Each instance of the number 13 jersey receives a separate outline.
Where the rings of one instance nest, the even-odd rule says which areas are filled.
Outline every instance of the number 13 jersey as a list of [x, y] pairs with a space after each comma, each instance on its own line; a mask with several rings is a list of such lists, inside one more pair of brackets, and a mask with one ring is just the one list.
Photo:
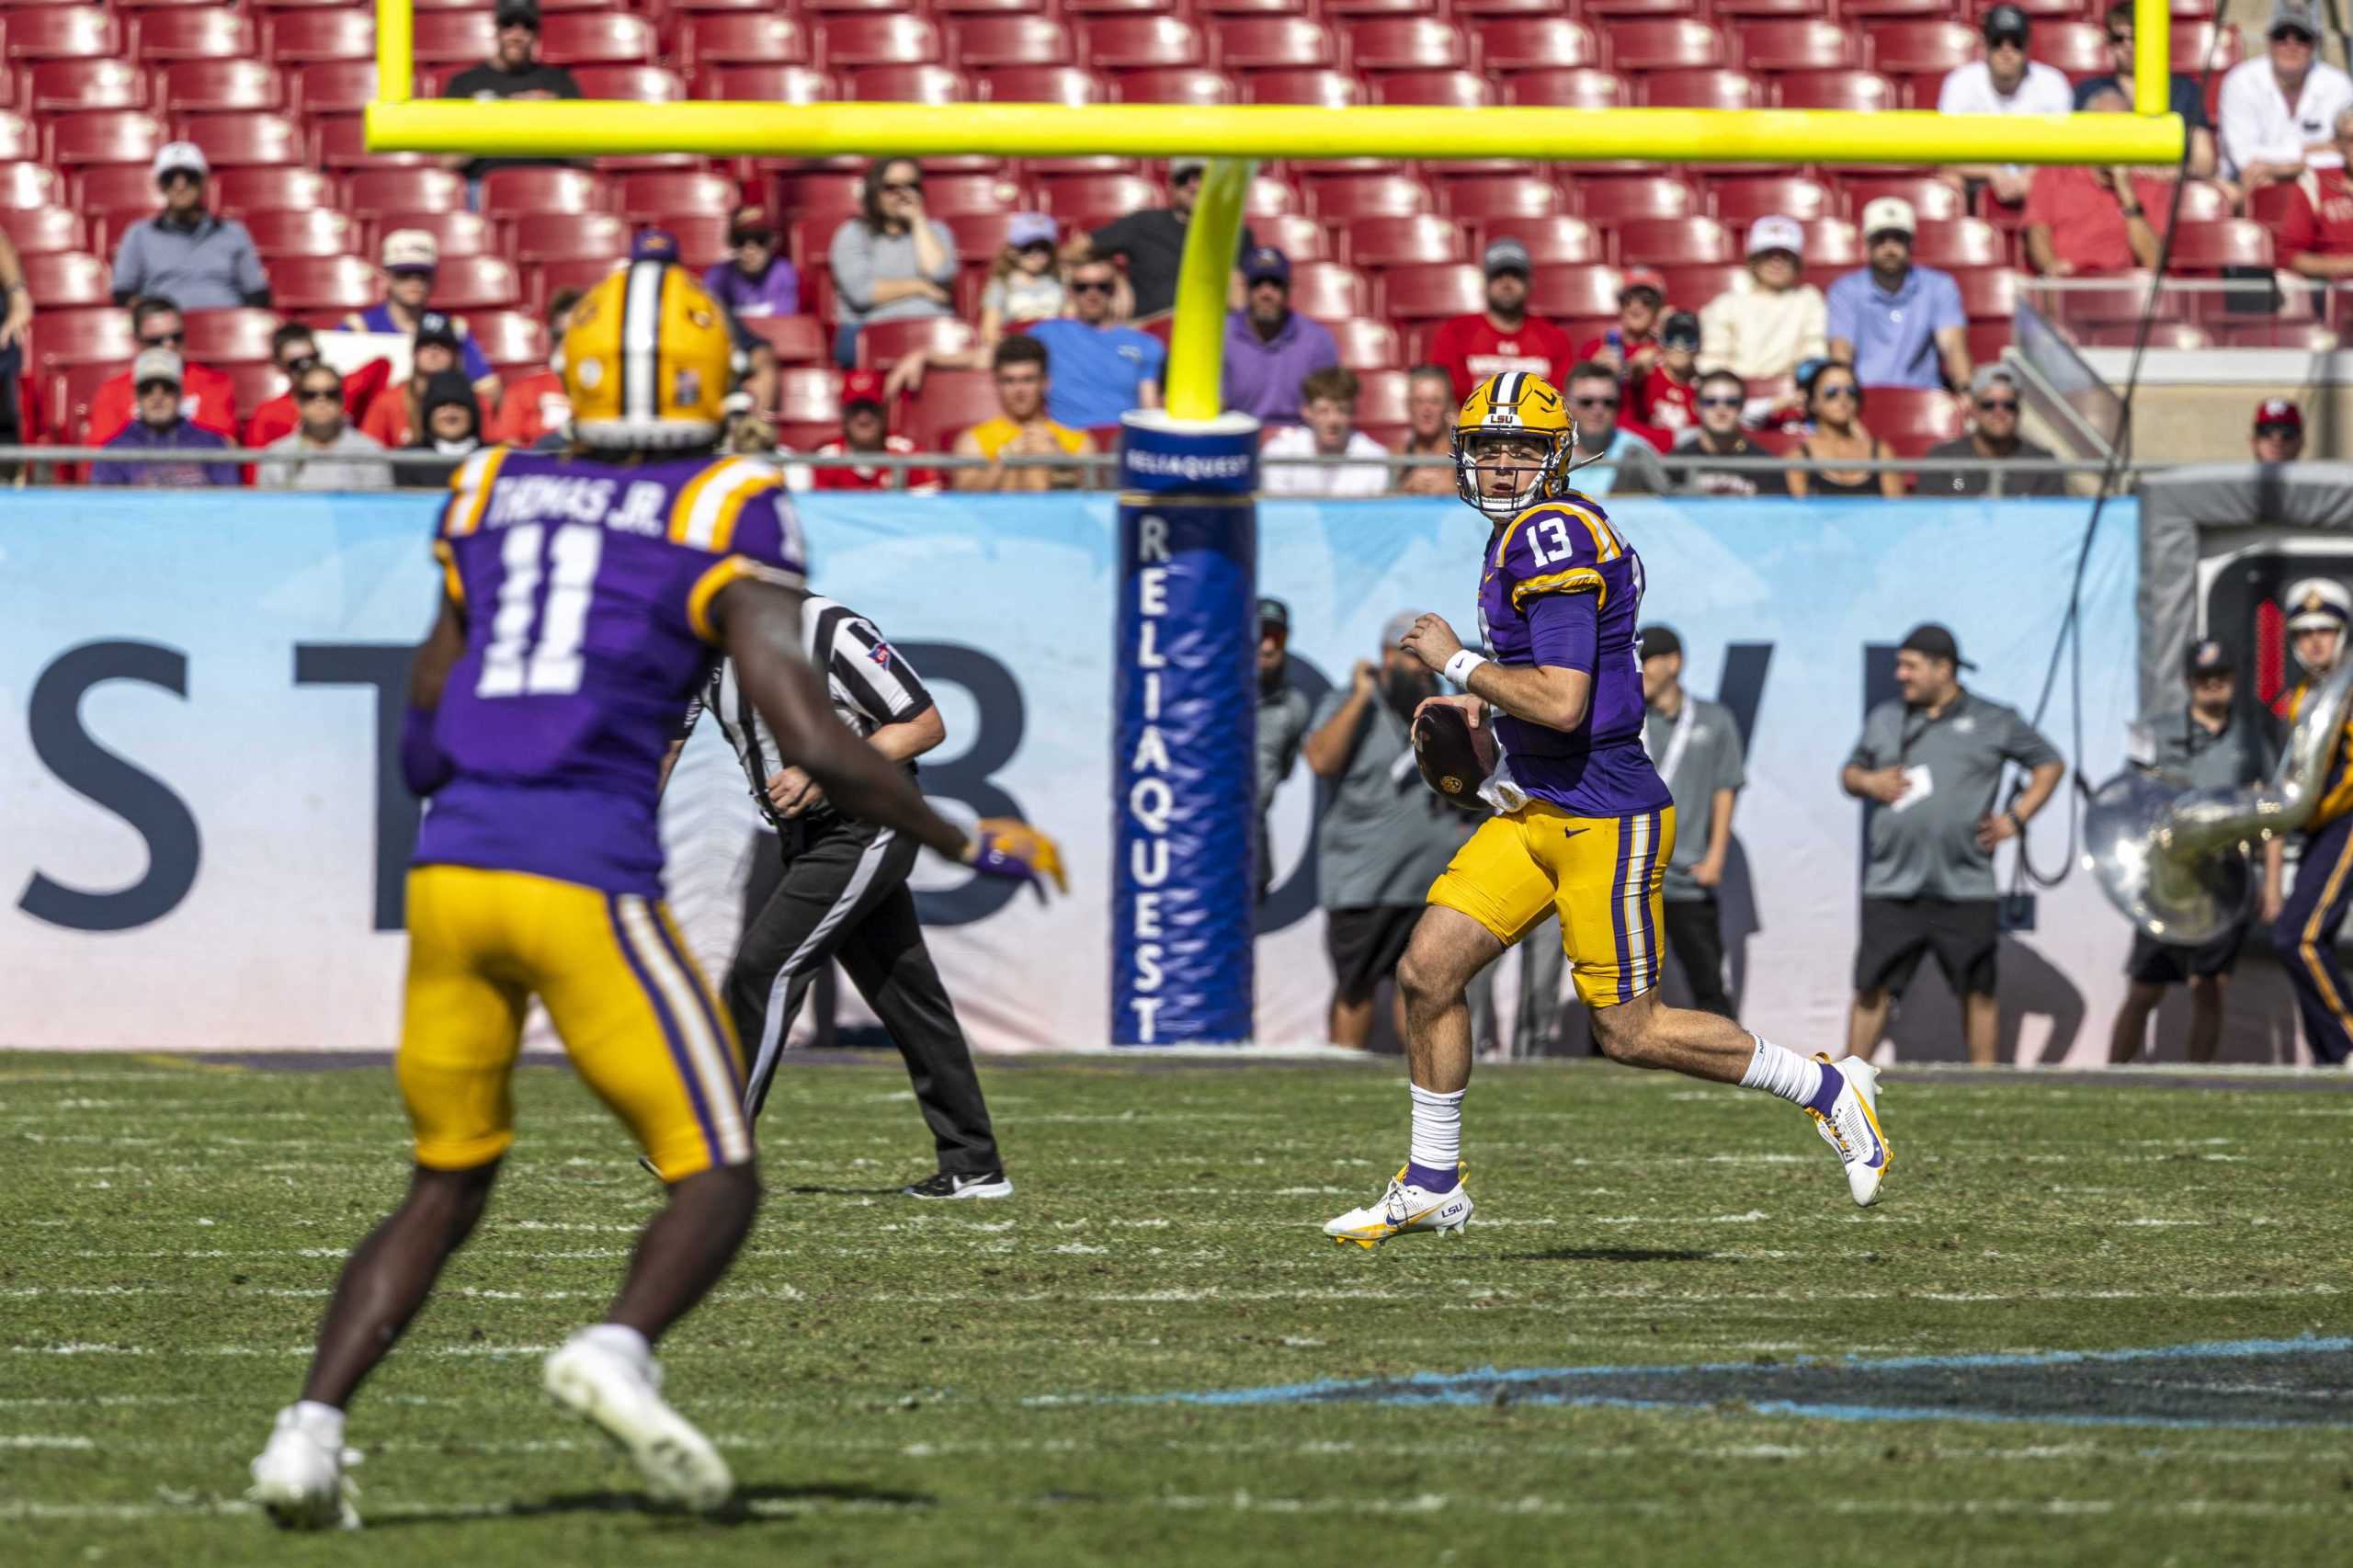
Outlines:
[[414, 861], [525, 872], [618, 892], [660, 897], [662, 858], [656, 818], [660, 764], [690, 696], [702, 686], [718, 653], [709, 607], [725, 585], [749, 575], [799, 588], [805, 581], [805, 545], [776, 468], [752, 460], [707, 456], [623, 464], [497, 449], [476, 454], [455, 475], [435, 547], [448, 594], [465, 608], [467, 646], [449, 674], [434, 722], [435, 739], [455, 766], [451, 781], [431, 797]]
[[1495, 711], [1494, 722], [1509, 782], [1529, 797], [1551, 802], [1575, 816], [1608, 817], [1664, 809], [1672, 800], [1642, 744], [1645, 710], [1636, 642], [1643, 581], [1641, 559], [1615, 532], [1602, 509], [1579, 493], [1529, 506], [1494, 532], [1484, 555], [1479, 600], [1480, 628], [1490, 657], [1502, 665], [1535, 665], [1532, 618], [1540, 600], [1552, 596], [1591, 595], [1597, 622], [1590, 701], [1584, 722], [1572, 731], [1562, 731]]

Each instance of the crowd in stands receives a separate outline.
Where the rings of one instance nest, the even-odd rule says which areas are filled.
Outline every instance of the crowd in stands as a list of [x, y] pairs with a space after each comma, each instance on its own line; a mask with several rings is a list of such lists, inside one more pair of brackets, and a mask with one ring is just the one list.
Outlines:
[[[794, 465], [795, 483], [828, 488], [1038, 489], [1092, 483], [1111, 443], [1123, 413], [1159, 406], [1181, 255], [1206, 165], [1180, 157], [1155, 173], [1131, 160], [876, 159], [861, 167], [773, 161], [427, 159], [360, 151], [349, 71], [373, 59], [365, 9], [63, 6], [82, 28], [0, 28], [0, 97], [44, 117], [16, 138], [0, 106], [0, 440], [332, 454], [333, 463], [94, 464], [91, 483], [426, 483], [476, 443], [558, 441], [569, 412], [548, 357], [584, 287], [635, 255], [689, 263], [730, 314], [748, 369], [730, 446], [833, 456], [950, 451], [987, 466]], [[2020, 273], [2067, 281], [2149, 268], [2172, 225], [2236, 244], [2195, 252], [2210, 274], [2245, 257], [2318, 281], [2353, 275], [2353, 78], [2317, 59], [2314, 0], [2275, 0], [2259, 52], [2244, 59], [2237, 31], [2177, 17], [2171, 101], [2193, 127], [2184, 187], [2165, 171], [1979, 166], [1920, 174], [1821, 170], [1721, 174], [1371, 163], [1271, 166], [1253, 187], [1229, 289], [1222, 398], [1267, 424], [1271, 494], [1449, 493], [1447, 457], [1451, 408], [1484, 375], [1529, 369], [1563, 388], [1579, 422], [1591, 489], [1902, 494], [1915, 480], [1834, 461], [2048, 456], [2018, 437], [2018, 387], [1995, 372]], [[422, 91], [515, 99], [746, 93], [756, 72], [792, 72], [812, 95], [1034, 96], [1051, 77], [1080, 96], [1220, 101], [1537, 102], [1595, 79], [1630, 83], [1646, 103], [1721, 89], [1726, 107], [1919, 105], [1956, 114], [2125, 112], [2136, 63], [2131, 0], [2091, 21], [2001, 3], [1965, 25], [1878, 17], [1620, 22], [1606, 15], [1461, 16], [1396, 29], [1376, 17], [1169, 23], [1193, 54], [1159, 62], [1112, 47], [1129, 35], [1084, 17], [1028, 33], [915, 0], [878, 58], [849, 50], [853, 13], [705, 11], [689, 0], [608, 14], [501, 0], [486, 10], [418, 13]], [[1928, 473], [1919, 489], [1967, 494], [1984, 472]], [[1811, 459], [1812, 474], [1706, 461]], [[418, 454], [395, 469], [365, 457], [390, 449]], [[210, 29], [162, 20], [201, 11]]]

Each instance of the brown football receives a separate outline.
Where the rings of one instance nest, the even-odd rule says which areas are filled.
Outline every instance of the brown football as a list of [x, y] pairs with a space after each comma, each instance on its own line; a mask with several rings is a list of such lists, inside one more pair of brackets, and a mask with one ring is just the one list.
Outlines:
[[1426, 784], [1449, 803], [1471, 812], [1487, 809], [1476, 792], [1492, 769], [1495, 754], [1493, 735], [1484, 723], [1474, 730], [1462, 709], [1451, 703], [1434, 703], [1423, 709], [1412, 726], [1412, 738], [1417, 765]]

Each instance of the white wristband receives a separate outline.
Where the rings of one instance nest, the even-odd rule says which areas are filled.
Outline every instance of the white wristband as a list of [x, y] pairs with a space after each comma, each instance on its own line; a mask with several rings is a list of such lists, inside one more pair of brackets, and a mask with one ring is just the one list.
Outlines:
[[1489, 662], [1484, 655], [1464, 647], [1449, 658], [1443, 671], [1446, 678], [1467, 692], [1472, 671]]

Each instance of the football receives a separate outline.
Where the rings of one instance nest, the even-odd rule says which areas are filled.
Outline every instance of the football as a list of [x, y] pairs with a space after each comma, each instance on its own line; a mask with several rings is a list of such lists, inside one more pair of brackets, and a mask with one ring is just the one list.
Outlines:
[[1476, 792], [1493, 768], [1495, 754], [1492, 730], [1485, 724], [1472, 727], [1463, 709], [1452, 703], [1433, 703], [1421, 709], [1412, 726], [1412, 739], [1417, 766], [1426, 783], [1446, 801], [1468, 812], [1485, 809]]

